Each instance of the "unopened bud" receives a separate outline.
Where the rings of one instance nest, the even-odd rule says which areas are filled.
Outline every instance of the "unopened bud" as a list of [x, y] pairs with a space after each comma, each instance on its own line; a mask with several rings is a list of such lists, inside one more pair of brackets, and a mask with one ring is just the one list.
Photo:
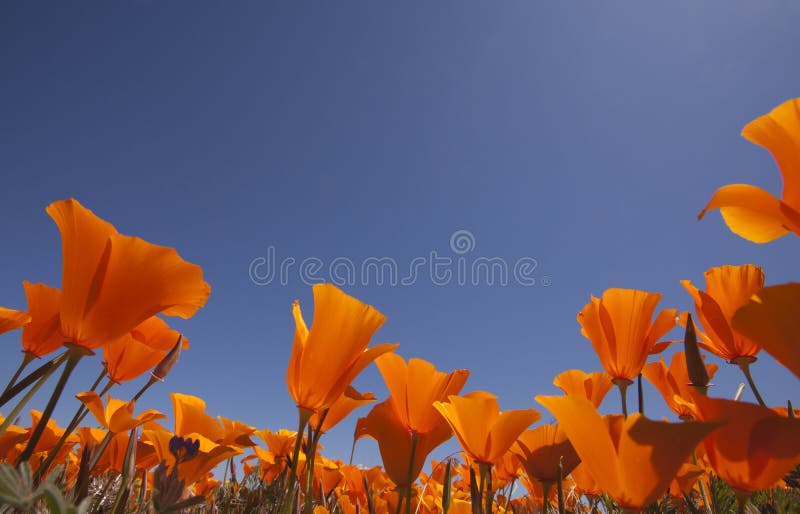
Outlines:
[[710, 381], [708, 371], [702, 358], [700, 353], [695, 329], [691, 314], [687, 314], [687, 320], [684, 341], [687, 370], [691, 385], [698, 389], [699, 392], [704, 393]]
[[173, 347], [161, 361], [153, 370], [151, 374], [154, 378], [162, 382], [177, 362], [181, 353], [182, 335], [179, 335], [177, 342]]

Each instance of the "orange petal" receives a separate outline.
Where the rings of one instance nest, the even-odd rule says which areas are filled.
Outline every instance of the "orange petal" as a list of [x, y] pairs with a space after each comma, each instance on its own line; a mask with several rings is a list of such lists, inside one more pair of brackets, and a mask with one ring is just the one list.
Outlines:
[[591, 401], [598, 408], [608, 391], [614, 386], [610, 376], [604, 372], [595, 372], [588, 374], [580, 370], [570, 370], [561, 373], [554, 379], [553, 384], [563, 390], [565, 394], [583, 396]]
[[800, 303], [800, 283], [790, 283], [781, 285], [766, 287], [754, 295], [750, 301], [738, 310], [734, 316], [732, 324], [735, 330], [750, 339], [757, 342], [779, 362], [800, 378], [800, 318], [797, 314]]
[[525, 429], [538, 420], [542, 416], [539, 412], [533, 409], [527, 409], [523, 410], [511, 410], [503, 412], [497, 417], [490, 431], [488, 439], [488, 462], [494, 462], [502, 457]]
[[120, 337], [150, 317], [160, 312], [185, 318], [192, 316], [206, 302], [211, 288], [203, 279], [202, 269], [198, 266], [184, 261], [174, 249], [151, 244], [138, 238], [118, 235], [110, 236], [110, 250], [107, 267], [102, 282], [102, 287], [90, 310], [84, 316], [83, 323], [86, 335], [85, 347], [94, 348]]
[[[46, 208], [47, 212], [56, 223], [61, 234], [63, 263], [62, 283], [63, 303], [61, 311], [61, 330], [72, 342], [80, 343], [89, 336], [82, 323], [84, 315], [95, 303], [100, 287], [108, 256], [110, 236], [118, 232], [111, 224], [99, 218], [73, 198], [52, 203]], [[134, 327], [135, 323], [127, 329]]]
[[548, 409], [558, 421], [559, 425], [564, 431], [581, 459], [582, 465], [591, 475], [595, 480], [599, 488], [610, 494], [618, 493], [624, 490], [617, 452], [606, 423], [589, 400], [579, 396], [566, 396], [562, 397], [548, 396], [537, 396], [536, 400]]
[[31, 322], [31, 316], [26, 312], [0, 307], [0, 334], [23, 327]]
[[714, 194], [707, 205], [698, 216], [700, 220], [710, 210], [719, 209], [725, 222], [731, 231], [743, 238], [756, 243], [766, 243], [781, 237], [789, 232], [786, 225], [791, 225], [791, 220], [784, 215], [781, 201], [766, 191], [755, 186], [743, 184], [734, 184], [720, 187]]
[[625, 472], [626, 495], [631, 503], [627, 506], [639, 508], [654, 502], [663, 494], [681, 466], [697, 445], [721, 423], [686, 422], [680, 423], [671, 423], [652, 421], [635, 412], [628, 418], [620, 438], [619, 451], [620, 465]]
[[102, 401], [98, 394], [92, 391], [87, 391], [76, 395], [77, 398], [84, 404], [93, 415], [101, 426], [108, 428], [108, 423], [105, 414], [105, 410]]
[[782, 197], [785, 202], [796, 208], [800, 207], [800, 99], [792, 99], [775, 108], [769, 113], [754, 120], [744, 127], [741, 135], [748, 140], [767, 149], [774, 156], [782, 175], [784, 184]]
[[25, 289], [31, 321], [23, 330], [22, 337], [22, 345], [24, 350], [38, 357], [48, 354], [60, 348], [64, 341], [64, 337], [60, 333], [61, 292], [56, 288], [50, 287], [41, 283], [33, 284], [24, 280], [23, 284]]
[[194, 396], [176, 393], [171, 393], [175, 422], [175, 435], [183, 437], [192, 433], [198, 433], [213, 441], [221, 440], [224, 436], [224, 430], [215, 419], [205, 413], [206, 404], [203, 400]]

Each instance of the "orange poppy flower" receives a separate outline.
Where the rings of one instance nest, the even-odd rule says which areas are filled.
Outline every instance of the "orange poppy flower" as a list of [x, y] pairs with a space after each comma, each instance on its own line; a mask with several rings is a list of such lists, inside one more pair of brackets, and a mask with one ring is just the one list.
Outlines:
[[697, 318], [705, 333], [697, 332], [699, 340], [698, 344], [710, 352], [730, 362], [741, 360], [754, 361], [761, 348], [755, 341], [735, 332], [731, 327], [731, 321], [736, 311], [747, 302], [752, 295], [762, 289], [764, 282], [764, 274], [759, 266], [749, 264], [738, 266], [724, 266], [712, 268], [704, 273], [706, 281], [706, 291], [701, 291], [688, 280], [680, 281], [694, 299]]
[[[231, 446], [212, 444], [205, 449], [202, 440], [197, 453], [193, 458], [178, 463], [178, 473], [180, 478], [184, 480], [187, 487], [202, 479], [209, 472], [219, 464], [232, 457], [241, 454], [242, 450]], [[176, 457], [170, 450], [170, 442], [174, 435], [158, 424], [154, 423], [142, 431], [142, 439], [153, 448], [159, 462], [165, 462], [168, 468], [175, 467]]]
[[412, 358], [406, 363], [403, 358], [395, 353], [387, 353], [377, 358], [375, 362], [384, 379], [390, 394], [390, 401], [395, 409], [397, 416], [408, 430], [417, 434], [425, 433], [433, 430], [445, 421], [432, 404], [436, 401], [446, 401], [450, 395], [458, 395], [469, 376], [469, 371], [464, 369], [446, 373], [439, 371], [430, 363], [422, 359]]
[[233, 422], [221, 417], [222, 423], [205, 412], [206, 404], [202, 399], [194, 396], [177, 393], [171, 393], [174, 415], [175, 427], [174, 434], [183, 437], [188, 437], [201, 440], [201, 449], [207, 449], [211, 447], [210, 442], [215, 445], [236, 446], [251, 446], [255, 445], [249, 436], [257, 432], [255, 428], [238, 422]]
[[[128, 334], [103, 346], [103, 354], [108, 376], [111, 380], [117, 383], [131, 380], [138, 377], [158, 364], [175, 344], [180, 336], [179, 332], [170, 328], [165, 321], [154, 315], [138, 325]], [[182, 349], [188, 349], [188, 342], [187, 338], [181, 338]]]
[[121, 400], [112, 398], [107, 394], [105, 408], [99, 395], [92, 391], [88, 391], [75, 395], [96, 418], [99, 424], [110, 432], [115, 434], [128, 431], [145, 423], [161, 419], [166, 419], [165, 415], [153, 409], [146, 410], [133, 418], [134, 401], [125, 402]]
[[710, 210], [719, 209], [730, 230], [741, 237], [756, 243], [765, 243], [781, 237], [790, 231], [800, 235], [800, 99], [793, 99], [782, 104], [769, 113], [754, 120], [744, 127], [742, 134], [746, 139], [770, 151], [777, 163], [783, 178], [783, 192], [780, 200], [763, 189], [751, 185], [735, 184], [724, 186], [716, 191], [705, 208], [698, 215], [699, 220]]
[[333, 403], [324, 416], [321, 427], [320, 426], [321, 413], [316, 413], [309, 419], [309, 424], [313, 429], [323, 433], [327, 432], [345, 418], [354, 410], [362, 406], [376, 401], [376, 398], [372, 392], [361, 393], [351, 386], [348, 386], [344, 393]]
[[21, 328], [28, 324], [31, 320], [31, 316], [26, 312], [0, 307], [0, 334]]
[[555, 377], [553, 384], [560, 388], [566, 395], [577, 395], [582, 396], [590, 400], [595, 407], [599, 407], [607, 393], [613, 386], [611, 376], [604, 372], [593, 372], [588, 374], [580, 370], [568, 370]]
[[754, 340], [779, 362], [800, 378], [800, 319], [797, 315], [797, 310], [800, 305], [800, 283], [790, 283], [767, 287], [759, 291], [737, 310], [732, 319], [732, 325], [735, 331], [750, 340]]
[[430, 431], [418, 434], [411, 434], [403, 419], [399, 417], [390, 399], [375, 406], [366, 417], [359, 420], [356, 437], [360, 438], [366, 436], [373, 438], [377, 441], [386, 473], [398, 488], [407, 489], [418, 477], [430, 452], [451, 437], [452, 433], [448, 424], [444, 423], [437, 425]]
[[490, 465], [503, 456], [524, 430], [542, 416], [534, 409], [512, 410], [501, 413], [496, 396], [486, 392], [478, 391], [462, 396], [449, 396], [449, 403], [435, 402], [434, 406], [449, 423], [464, 451], [477, 462]]
[[96, 216], [74, 199], [53, 202], [46, 210], [56, 223], [62, 235], [63, 268], [60, 319], [61, 332], [68, 342], [92, 350], [123, 336], [148, 318], [160, 312], [166, 315], [188, 318], [204, 305], [210, 292], [210, 287], [203, 279], [201, 267], [182, 260], [174, 249], [150, 244], [138, 238], [120, 235], [112, 225]]
[[[694, 391], [687, 368], [687, 363], [685, 353], [680, 351], [673, 355], [668, 369], [662, 357], [659, 361], [646, 364], [641, 373], [661, 394], [669, 408], [677, 415], [683, 419], [689, 418], [694, 414], [686, 403], [691, 403]], [[706, 364], [709, 378], [713, 378], [718, 368], [716, 364]], [[685, 402], [675, 402], [675, 396], [681, 398]]]
[[294, 341], [287, 373], [287, 387], [298, 408], [314, 413], [328, 409], [343, 393], [352, 380], [370, 363], [377, 357], [396, 348], [397, 344], [380, 344], [367, 349], [371, 337], [384, 322], [386, 318], [375, 309], [346, 294], [331, 284], [318, 284], [313, 286], [314, 300], [314, 315], [312, 327], [308, 329], [303, 319], [298, 302], [294, 303], [293, 310], [296, 326]]
[[22, 343], [23, 351], [32, 356], [41, 357], [54, 351], [61, 347], [64, 341], [59, 329], [60, 325], [61, 293], [59, 289], [45, 285], [41, 283], [33, 284], [25, 280], [23, 284], [27, 298], [28, 310], [31, 316], [31, 322], [23, 328], [22, 337]]
[[710, 398], [698, 395], [695, 399], [695, 414], [698, 419], [704, 420], [721, 419], [727, 422], [704, 441], [707, 458], [714, 472], [736, 490], [747, 493], [772, 488], [787, 473], [800, 462], [800, 420], [783, 416], [773, 409], [745, 402]]
[[659, 339], [675, 326], [677, 313], [676, 309], [664, 309], [653, 319], [655, 308], [661, 298], [660, 294], [628, 289], [620, 289], [613, 288], [605, 291], [600, 299], [593, 297], [578, 315], [578, 320], [582, 327], [582, 334], [589, 339], [604, 368], [615, 381], [623, 380], [629, 383], [639, 375], [649, 354], [661, 352], [671, 343], [658, 343]]
[[669, 423], [652, 421], [637, 413], [625, 418], [620, 415], [601, 416], [589, 400], [578, 396], [537, 396], [536, 400], [547, 408], [556, 418], [580, 457], [582, 465], [591, 474], [598, 486], [621, 506], [628, 509], [639, 509], [653, 502], [666, 491], [671, 481], [696, 445], [719, 424], [697, 422]]
[[528, 476], [542, 482], [554, 483], [558, 481], [558, 472], [559, 462], [562, 466], [562, 479], [571, 473], [574, 468], [580, 463], [580, 458], [564, 432], [558, 425], [546, 424], [531, 430], [527, 430], [520, 435], [516, 443], [511, 447], [511, 451], [518, 456]]

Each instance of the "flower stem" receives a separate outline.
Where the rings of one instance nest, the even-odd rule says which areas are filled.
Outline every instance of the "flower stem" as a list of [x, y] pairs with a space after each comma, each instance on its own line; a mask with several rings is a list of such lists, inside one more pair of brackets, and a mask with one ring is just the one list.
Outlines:
[[411, 501], [412, 489], [413, 481], [415, 477], [413, 477], [413, 471], [415, 456], [419, 438], [417, 434], [412, 434], [412, 443], [411, 448], [409, 465], [407, 473], [407, 485], [406, 508], [406, 514], [410, 514], [411, 510]]
[[298, 406], [298, 416], [299, 418], [298, 429], [289, 472], [288, 482], [286, 490], [287, 500], [284, 506], [284, 513], [287, 514], [292, 511], [290, 498], [293, 496], [294, 487], [296, 482], [296, 476], [300, 451], [302, 444], [305, 429], [313, 412]]
[[629, 386], [633, 383], [631, 380], [622, 378], [616, 378], [611, 381], [619, 388], [621, 399], [621, 404], [624, 418], [628, 418], [627, 399], [627, 390]]
[[8, 383], [4, 389], [2, 395], [5, 395], [14, 385], [24, 369], [33, 360], [34, 356], [33, 354], [24, 351], [24, 355], [21, 363]]
[[29, 460], [42, 435], [69, 378], [78, 363], [85, 354], [81, 349], [70, 349], [68, 353], [67, 361], [64, 369], [47, 404], [39, 422], [30, 437], [27, 445], [16, 461], [16, 465], [22, 462]]
[[751, 360], [747, 358], [738, 358], [733, 361], [740, 367], [740, 368], [745, 376], [750, 387], [759, 404], [762, 406], [766, 407], [766, 404], [756, 386], [751, 374], [750, 369]]
[[642, 374], [640, 373], [637, 378], [638, 400], [638, 410], [640, 414], [644, 415], [644, 400], [643, 391], [642, 378]]
[[[64, 430], [62, 435], [59, 440], [50, 452], [45, 460], [39, 467], [34, 476], [35, 483], [38, 483], [41, 477], [45, 474], [55, 458], [58, 452], [66, 441], [69, 436], [86, 416], [89, 412], [85, 405], [81, 404], [70, 422]], [[89, 391], [94, 391], [102, 380], [106, 373], [105, 366], [101, 373], [92, 385]], [[101, 393], [104, 394], [112, 383], [110, 380]]]
[[0, 407], [6, 404], [9, 400], [13, 398], [23, 390], [36, 381], [43, 375], [48, 373], [52, 368], [60, 365], [65, 359], [69, 352], [65, 352], [55, 357], [27, 375], [26, 377], [16, 383], [12, 386], [0, 396]]
[[[563, 476], [563, 458], [561, 457], [559, 458], [558, 471], [557, 494], [559, 514], [566, 514], [564, 495], [563, 484], [564, 477]], [[641, 386], [641, 375], [639, 375], [640, 384]]]
[[35, 384], [8, 415], [0, 426], [0, 436], [5, 432], [8, 427], [12, 424], [19, 414], [23, 407], [27, 404], [30, 399], [41, 387], [47, 380], [57, 369], [60, 365], [60, 361], [57, 365], [49, 368], [47, 372], [43, 374]]

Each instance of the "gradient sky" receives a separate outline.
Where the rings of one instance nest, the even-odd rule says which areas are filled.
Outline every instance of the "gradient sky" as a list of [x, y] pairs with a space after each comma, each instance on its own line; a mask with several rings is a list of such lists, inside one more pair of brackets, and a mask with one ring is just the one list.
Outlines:
[[[466, 389], [497, 393], [503, 409], [535, 407], [535, 394], [556, 394], [551, 378], [565, 369], [599, 370], [601, 366], [574, 317], [590, 297], [614, 286], [664, 293], [660, 307], [692, 308], [690, 298], [678, 281], [689, 278], [702, 287], [704, 270], [721, 264], [763, 264], [768, 284], [796, 280], [799, 245], [793, 234], [769, 245], [754, 245], [730, 233], [717, 212], [697, 223], [696, 215], [719, 185], [742, 182], [780, 193], [780, 175], [769, 153], [738, 136], [745, 123], [800, 93], [798, 3], [790, 2], [474, 2], [215, 2], [193, 1], [6, 3], [0, 9], [0, 211], [4, 235], [0, 253], [0, 306], [25, 309], [22, 279], [60, 285], [60, 235], [44, 209], [52, 201], [73, 196], [124, 233], [176, 248], [184, 258], [202, 266], [213, 291], [207, 304], [192, 320], [168, 320], [192, 341], [166, 383], [150, 390], [138, 404], [171, 413], [169, 391], [204, 397], [209, 413], [272, 429], [296, 427], [296, 410], [284, 383], [293, 332], [291, 301], [299, 299], [309, 319], [313, 311], [311, 289], [295, 272], [285, 284], [255, 285], [249, 275], [250, 264], [274, 246], [277, 258], [349, 259], [358, 266], [368, 257], [391, 257], [404, 272], [416, 257], [456, 256], [449, 244], [454, 231], [469, 230], [476, 245], [462, 258], [498, 257], [511, 264], [526, 256], [536, 260], [535, 285], [434, 285], [427, 274], [408, 286], [357, 284], [343, 288], [389, 317], [373, 342], [399, 342], [401, 356], [426, 358], [440, 369], [470, 368]], [[753, 371], [769, 404], [800, 403], [797, 379], [764, 354]], [[347, 459], [355, 415], [324, 438], [326, 456]], [[0, 335], [0, 376], [9, 377], [20, 357], [19, 332]], [[721, 366], [712, 394], [731, 397], [742, 378], [738, 369], [709, 356]], [[82, 362], [67, 393], [86, 389], [99, 370], [97, 360]], [[368, 368], [354, 384], [384, 399], [387, 392], [375, 367]], [[668, 414], [655, 390], [648, 386], [647, 412], [656, 417]], [[363, 464], [379, 463], [375, 443], [364, 442], [355, 456]], [[63, 427], [78, 403], [67, 396], [55, 413]], [[143, 379], [114, 393], [128, 399]], [[458, 447], [452, 441], [431, 455], [440, 458]], [[618, 396], [611, 392], [603, 409], [618, 409]]]

